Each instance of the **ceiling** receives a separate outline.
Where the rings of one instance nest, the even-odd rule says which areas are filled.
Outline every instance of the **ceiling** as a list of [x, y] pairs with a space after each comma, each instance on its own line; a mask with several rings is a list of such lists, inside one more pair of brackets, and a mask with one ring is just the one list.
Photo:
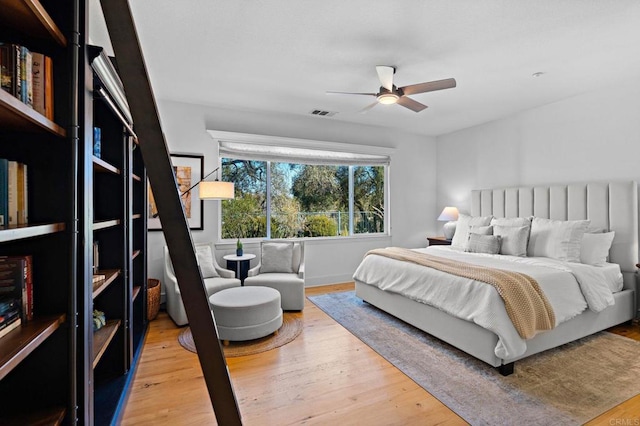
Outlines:
[[[435, 136], [487, 122], [521, 111], [606, 87], [624, 88], [625, 83], [640, 80], [640, 1], [634, 0], [348, 0], [180, 0], [129, 0], [156, 98], [235, 109], [265, 111], [304, 116], [316, 109], [338, 112], [332, 117], [315, 117], [319, 120], [334, 120], [399, 129], [411, 133]], [[398, 105], [379, 105], [365, 114], [357, 112], [375, 99], [362, 96], [326, 95], [325, 91], [376, 92], [379, 86], [375, 65], [396, 65], [395, 83], [399, 86], [453, 77], [457, 80], [457, 88], [411, 96], [430, 107], [418, 114]], [[545, 73], [539, 77], [531, 76], [539, 71]]]

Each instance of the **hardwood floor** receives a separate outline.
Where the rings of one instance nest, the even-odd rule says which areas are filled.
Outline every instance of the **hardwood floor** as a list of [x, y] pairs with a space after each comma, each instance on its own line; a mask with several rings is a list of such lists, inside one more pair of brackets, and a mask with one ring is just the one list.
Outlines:
[[[304, 331], [296, 340], [280, 348], [259, 354], [226, 359], [244, 424], [249, 425], [331, 424], [406, 425], [449, 425], [466, 424], [463, 420], [307, 300], [304, 311], [298, 315], [304, 320]], [[165, 312], [161, 312], [150, 328], [122, 420], [122, 425], [215, 425], [215, 419], [196, 355], [182, 348], [176, 339], [182, 328], [177, 328]], [[640, 394], [594, 420], [589, 425], [635, 424], [640, 415]], [[352, 283], [311, 288], [307, 289], [307, 295], [354, 289]], [[619, 326], [613, 331], [640, 341], [640, 326]]]

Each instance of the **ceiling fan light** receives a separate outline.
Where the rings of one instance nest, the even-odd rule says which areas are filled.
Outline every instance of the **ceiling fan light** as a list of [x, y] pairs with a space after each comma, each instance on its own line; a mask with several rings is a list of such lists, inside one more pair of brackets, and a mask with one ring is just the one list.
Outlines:
[[377, 96], [377, 101], [381, 104], [388, 105], [397, 103], [399, 96], [393, 93], [382, 93]]

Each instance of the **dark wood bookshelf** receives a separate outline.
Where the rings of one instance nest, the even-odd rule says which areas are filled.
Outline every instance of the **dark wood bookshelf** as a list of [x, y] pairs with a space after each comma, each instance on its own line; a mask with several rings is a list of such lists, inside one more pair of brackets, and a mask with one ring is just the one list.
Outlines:
[[106, 220], [102, 221], [94, 222], [93, 227], [93, 231], [96, 231], [113, 227], [120, 225], [121, 223], [120, 219], [113, 219], [111, 220]]
[[134, 300], [135, 301], [140, 293], [141, 287], [142, 286], [134, 286], [133, 289], [132, 296], [132, 300]]
[[121, 323], [121, 320], [108, 320], [105, 326], [94, 332], [93, 341], [93, 349], [92, 351], [93, 357], [92, 365], [94, 369], [101, 359], [112, 340], [115, 336]]
[[0, 338], [0, 381], [17, 366], [30, 354], [50, 336], [64, 323], [66, 316], [63, 314], [60, 315], [41, 318], [36, 318], [24, 324]]
[[66, 137], [66, 130], [54, 122], [48, 119], [4, 90], [0, 90], [0, 121], [4, 129], [15, 131], [31, 133], [36, 133], [47, 132], [62, 137]]
[[52, 234], [64, 231], [66, 227], [64, 223], [53, 223], [49, 224], [34, 224], [16, 225], [0, 227], [0, 243], [41, 236]]
[[[101, 48], [89, 45], [89, 27], [94, 20], [88, 12], [101, 14], [101, 9], [90, 7], [89, 1], [57, 2], [50, 0], [0, 0], [0, 42], [14, 43], [50, 57], [53, 63], [54, 119], [49, 119], [7, 92], [0, 90], [0, 157], [28, 165], [28, 225], [0, 226], [0, 256], [32, 254], [34, 313], [35, 317], [0, 338], [0, 393], [3, 397], [0, 424], [67, 425], [115, 424], [133, 374], [147, 328], [146, 308], [147, 230], [147, 176], [125, 93], [117, 71], [116, 59], [107, 57]], [[95, 241], [100, 246], [100, 265], [104, 280], [92, 283], [93, 267], [92, 248]], [[92, 313], [96, 309], [105, 313], [108, 324], [94, 333]], [[94, 130], [101, 128], [101, 153], [94, 156]]]
[[18, 32], [42, 39], [51, 39], [61, 46], [67, 46], [67, 40], [63, 33], [39, 1], [35, 0], [11, 0], [2, 2], [2, 14], [0, 14], [0, 22], [1, 24]]
[[26, 425], [37, 426], [56, 426], [62, 424], [67, 410], [63, 407], [54, 407], [43, 410], [26, 414], [16, 415], [9, 415], [5, 417], [3, 412], [2, 426], [22, 426]]
[[93, 157], [94, 169], [97, 171], [114, 173], [115, 174], [121, 174], [121, 171], [117, 168], [98, 157], [94, 156]]
[[121, 270], [102, 270], [97, 272], [97, 274], [101, 274], [106, 276], [104, 280], [96, 281], [98, 282], [93, 283], [93, 290], [92, 297], [95, 298], [101, 293], [121, 274]]

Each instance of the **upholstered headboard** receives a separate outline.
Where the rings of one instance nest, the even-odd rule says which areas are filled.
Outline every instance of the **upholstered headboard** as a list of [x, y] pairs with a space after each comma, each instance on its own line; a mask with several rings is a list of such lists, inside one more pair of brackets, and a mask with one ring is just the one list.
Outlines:
[[638, 191], [636, 182], [631, 181], [623, 182], [607, 182], [561, 185], [476, 190], [472, 191], [471, 212], [472, 216], [521, 217], [534, 216], [557, 220], [570, 220], [591, 219], [591, 227], [616, 232], [610, 254], [610, 262], [619, 264], [625, 275], [625, 287], [631, 275], [636, 269], [635, 265], [638, 261]]

